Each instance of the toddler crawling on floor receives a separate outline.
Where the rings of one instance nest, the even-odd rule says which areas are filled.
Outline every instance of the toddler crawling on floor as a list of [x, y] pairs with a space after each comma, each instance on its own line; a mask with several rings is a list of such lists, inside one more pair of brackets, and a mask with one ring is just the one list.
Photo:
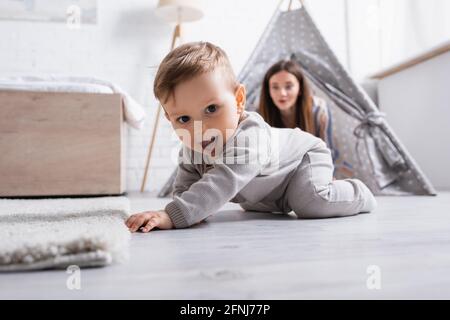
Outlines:
[[194, 42], [179, 46], [168, 54], [161, 63], [154, 82], [154, 92], [161, 104], [168, 119], [182, 142], [172, 201], [162, 210], [135, 213], [125, 222], [131, 232], [139, 231], [148, 232], [155, 228], [160, 229], [185, 228], [196, 224], [215, 213], [229, 201], [237, 203], [245, 210], [288, 213], [292, 211], [300, 218], [323, 218], [354, 215], [363, 212], [369, 212], [376, 207], [376, 200], [366, 185], [357, 179], [333, 180], [333, 165], [330, 151], [322, 140], [298, 128], [271, 128], [258, 113], [245, 110], [246, 96], [245, 87], [237, 81], [225, 52], [220, 48], [208, 42]]

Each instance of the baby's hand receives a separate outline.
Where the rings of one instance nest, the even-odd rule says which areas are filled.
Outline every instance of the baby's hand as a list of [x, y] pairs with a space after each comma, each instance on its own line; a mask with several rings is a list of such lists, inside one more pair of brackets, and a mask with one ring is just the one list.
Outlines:
[[134, 214], [129, 217], [125, 223], [131, 232], [136, 232], [139, 228], [143, 232], [148, 232], [152, 230], [152, 229], [156, 227], [160, 229], [170, 229], [175, 228], [169, 216], [165, 211], [161, 210], [162, 211], [150, 211], [139, 213]]

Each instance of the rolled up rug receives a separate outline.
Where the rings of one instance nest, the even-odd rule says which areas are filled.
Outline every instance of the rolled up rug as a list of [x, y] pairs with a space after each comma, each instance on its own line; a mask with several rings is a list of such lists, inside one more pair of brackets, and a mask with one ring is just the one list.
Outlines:
[[128, 250], [130, 233], [124, 222], [129, 215], [130, 207], [128, 198], [123, 196], [115, 197], [39, 199], [0, 199], [0, 271], [22, 271], [42, 269], [65, 268], [70, 265], [76, 265], [80, 267], [95, 267], [104, 266], [118, 262], [125, 262], [128, 258]]

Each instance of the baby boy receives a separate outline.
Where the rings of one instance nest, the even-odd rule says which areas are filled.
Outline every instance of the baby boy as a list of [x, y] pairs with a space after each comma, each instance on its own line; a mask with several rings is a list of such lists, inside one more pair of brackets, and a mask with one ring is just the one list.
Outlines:
[[208, 42], [195, 42], [182, 45], [170, 52], [160, 64], [154, 83], [154, 94], [161, 103], [166, 116], [183, 144], [179, 154], [177, 174], [174, 185], [173, 200], [161, 210], [132, 214], [125, 223], [132, 232], [138, 231], [147, 232], [153, 229], [185, 228], [197, 224], [216, 212], [229, 201], [237, 203], [245, 210], [286, 213], [293, 212], [298, 218], [320, 218], [348, 216], [371, 211], [376, 207], [376, 200], [365, 184], [357, 179], [333, 180], [333, 165], [330, 151], [322, 140], [298, 128], [271, 128], [258, 113], [245, 110], [246, 92], [244, 85], [238, 82], [225, 52], [220, 48]]

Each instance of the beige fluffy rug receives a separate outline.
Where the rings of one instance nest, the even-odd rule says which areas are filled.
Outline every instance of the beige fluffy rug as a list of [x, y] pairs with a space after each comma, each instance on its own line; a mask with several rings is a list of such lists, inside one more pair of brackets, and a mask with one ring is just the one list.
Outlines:
[[125, 262], [128, 258], [128, 249], [130, 233], [124, 223], [129, 214], [129, 201], [127, 197], [114, 197], [43, 199], [0, 199], [0, 271], [20, 271], [55, 268], [65, 268], [70, 265], [75, 265], [82, 267], [104, 266], [117, 262]]

